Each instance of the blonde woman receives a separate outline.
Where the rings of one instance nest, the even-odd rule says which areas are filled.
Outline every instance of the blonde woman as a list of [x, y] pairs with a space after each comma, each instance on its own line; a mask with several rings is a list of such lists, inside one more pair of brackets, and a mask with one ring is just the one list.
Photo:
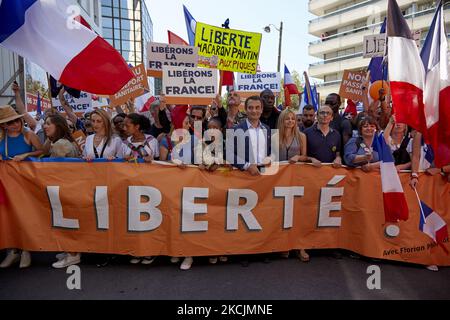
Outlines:
[[105, 159], [112, 160], [116, 158], [124, 158], [122, 140], [118, 137], [113, 135], [113, 130], [109, 114], [103, 110], [96, 110], [91, 113], [91, 120], [93, 129], [95, 133], [87, 137], [85, 147], [83, 153], [83, 158], [88, 161], [91, 161], [95, 159]]
[[[38, 138], [31, 130], [27, 130], [24, 126], [23, 117], [25, 115], [20, 115], [10, 106], [2, 106], [0, 109], [0, 160], [12, 160], [18, 162], [22, 161], [29, 157], [39, 157], [43, 152], [43, 147]], [[0, 268], [6, 268], [20, 262], [19, 267], [24, 268], [31, 266], [31, 257], [29, 252], [16, 249], [9, 249], [6, 257], [0, 265]]]
[[[296, 115], [291, 109], [286, 109], [279, 115], [277, 128], [279, 131], [279, 161], [288, 161], [292, 164], [299, 162], [305, 162], [314, 161], [314, 159], [310, 159], [307, 155], [307, 140], [305, 134], [301, 133], [297, 125], [297, 120]], [[310, 258], [307, 252], [303, 249], [301, 249], [299, 255], [300, 260], [303, 262], [308, 262]], [[282, 252], [282, 257], [289, 258], [289, 252]]]
[[277, 129], [279, 130], [279, 161], [289, 161], [290, 163], [305, 162], [311, 161], [310, 160], [307, 155], [307, 144], [306, 135], [301, 132], [298, 127], [297, 124], [296, 114], [290, 109], [286, 109], [279, 116]]

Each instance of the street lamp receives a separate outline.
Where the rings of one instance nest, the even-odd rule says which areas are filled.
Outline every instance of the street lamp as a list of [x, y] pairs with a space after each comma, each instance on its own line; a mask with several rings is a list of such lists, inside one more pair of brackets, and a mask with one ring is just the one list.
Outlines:
[[270, 33], [271, 31], [271, 26], [273, 26], [279, 33], [279, 43], [278, 60], [278, 64], [277, 71], [280, 72], [281, 70], [281, 54], [282, 46], [283, 28], [283, 22], [280, 23], [280, 28], [278, 28], [274, 25], [272, 24], [270, 24], [264, 28], [264, 30], [266, 33]]
[[[271, 24], [267, 25], [264, 29], [264, 30], [266, 33], [270, 33], [271, 31], [271, 26], [273, 26], [279, 33], [279, 42], [278, 59], [277, 72], [280, 73], [281, 71], [281, 56], [282, 46], [283, 28], [283, 23], [281, 20], [280, 25], [280, 26], [278, 29], [275, 25]], [[277, 95], [276, 104], [278, 107], [278, 97]]]

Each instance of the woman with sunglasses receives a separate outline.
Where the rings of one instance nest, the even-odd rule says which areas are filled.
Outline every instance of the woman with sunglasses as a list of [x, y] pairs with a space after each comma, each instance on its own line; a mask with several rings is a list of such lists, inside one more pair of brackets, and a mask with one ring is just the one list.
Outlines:
[[22, 161], [30, 157], [39, 157], [43, 152], [43, 147], [35, 133], [25, 128], [23, 121], [23, 115], [17, 114], [11, 106], [0, 107], [0, 128], [2, 132], [0, 140], [0, 155], [3, 160], [7, 160]]
[[[12, 160], [18, 162], [22, 161], [30, 157], [39, 157], [43, 152], [43, 148], [37, 136], [32, 131], [25, 128], [23, 121], [23, 115], [19, 115], [11, 106], [2, 106], [0, 109], [0, 160]], [[20, 261], [19, 268], [25, 268], [31, 266], [31, 257], [29, 252], [16, 249], [9, 249], [7, 255], [3, 262], [0, 264], [0, 268], [6, 268], [11, 266]]]

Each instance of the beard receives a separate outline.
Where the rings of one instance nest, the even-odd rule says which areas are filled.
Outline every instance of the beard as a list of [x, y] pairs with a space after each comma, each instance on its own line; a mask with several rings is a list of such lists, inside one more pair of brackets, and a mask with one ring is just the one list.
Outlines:
[[314, 123], [312, 120], [307, 120], [303, 121], [303, 123], [304, 127], [308, 128], [312, 126]]

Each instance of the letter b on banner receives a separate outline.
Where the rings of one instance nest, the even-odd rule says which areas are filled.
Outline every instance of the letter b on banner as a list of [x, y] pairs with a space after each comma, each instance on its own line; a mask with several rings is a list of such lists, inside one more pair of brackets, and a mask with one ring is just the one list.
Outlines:
[[[162, 212], [156, 207], [161, 204], [162, 198], [161, 192], [155, 188], [151, 187], [134, 186], [130, 186], [128, 194], [128, 230], [131, 232], [148, 232], [156, 229], [162, 224]], [[146, 213], [150, 218], [141, 222], [141, 214]], [[143, 202], [141, 198], [146, 198], [149, 200]]]

